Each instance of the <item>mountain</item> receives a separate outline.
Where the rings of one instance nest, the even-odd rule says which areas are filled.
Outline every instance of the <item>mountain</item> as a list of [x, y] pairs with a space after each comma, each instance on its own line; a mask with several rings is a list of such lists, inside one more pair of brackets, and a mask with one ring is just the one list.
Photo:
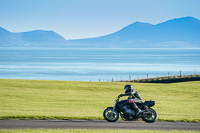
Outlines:
[[60, 47], [65, 45], [66, 44], [66, 40], [63, 37], [52, 31], [34, 30], [36, 31], [24, 32], [16, 33], [10, 32], [0, 27], [0, 46], [4, 46], [21, 47]]
[[39, 30], [27, 32], [22, 32], [16, 33], [10, 32], [0, 27], [0, 46], [21, 47], [61, 47], [84, 48], [196, 48], [200, 48], [200, 20], [192, 17], [184, 17], [182, 18], [174, 19], [155, 25], [150, 24], [148, 23], [136, 22], [112, 34], [94, 38], [79, 39], [71, 40], [65, 40], [63, 37], [52, 31], [47, 31]]
[[200, 47], [200, 20], [197, 19], [192, 17], [186, 17], [182, 18], [174, 19], [155, 25], [154, 25], [147, 23], [136, 22], [112, 34], [100, 37], [87, 39], [72, 40], [67, 43], [73, 44], [77, 46], [104, 47], [112, 47], [133, 48], [189, 48]]

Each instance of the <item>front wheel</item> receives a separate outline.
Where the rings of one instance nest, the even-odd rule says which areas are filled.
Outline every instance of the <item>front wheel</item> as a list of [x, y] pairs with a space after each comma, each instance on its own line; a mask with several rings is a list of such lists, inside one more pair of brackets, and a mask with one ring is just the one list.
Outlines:
[[144, 111], [142, 115], [142, 119], [146, 122], [151, 123], [155, 122], [155, 120], [156, 120], [158, 116], [155, 110], [151, 108], [148, 108], [148, 109]]
[[114, 122], [118, 120], [119, 118], [119, 114], [115, 109], [112, 114], [113, 107], [108, 107], [110, 108], [105, 109], [103, 113], [104, 118], [109, 122]]

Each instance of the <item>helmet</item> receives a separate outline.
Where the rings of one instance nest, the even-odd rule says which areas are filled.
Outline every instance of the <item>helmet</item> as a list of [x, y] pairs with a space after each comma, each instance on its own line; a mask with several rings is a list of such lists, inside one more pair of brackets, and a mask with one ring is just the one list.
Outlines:
[[132, 92], [133, 92], [133, 88], [132, 85], [127, 85], [124, 87], [125, 93]]

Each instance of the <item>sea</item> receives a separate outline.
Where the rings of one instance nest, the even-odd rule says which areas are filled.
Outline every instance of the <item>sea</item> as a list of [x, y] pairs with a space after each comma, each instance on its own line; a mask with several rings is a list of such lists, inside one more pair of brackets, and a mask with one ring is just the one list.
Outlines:
[[124, 48], [95, 48], [97, 49], [89, 48], [24, 48], [20, 48], [0, 47], [0, 79], [23, 79], [46, 80], [53, 80], [76, 81], [107, 82], [113, 81], [128, 80], [138, 79], [159, 77], [166, 76], [187, 75], [200, 74], [200, 49], [146, 49]]

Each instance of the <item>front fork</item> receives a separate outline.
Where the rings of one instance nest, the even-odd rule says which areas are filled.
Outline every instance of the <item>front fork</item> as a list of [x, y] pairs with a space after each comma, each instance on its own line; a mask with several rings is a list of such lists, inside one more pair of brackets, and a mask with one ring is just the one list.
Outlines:
[[115, 100], [115, 104], [112, 111], [112, 116], [113, 114], [113, 113], [116, 107], [117, 101], [118, 100]]

